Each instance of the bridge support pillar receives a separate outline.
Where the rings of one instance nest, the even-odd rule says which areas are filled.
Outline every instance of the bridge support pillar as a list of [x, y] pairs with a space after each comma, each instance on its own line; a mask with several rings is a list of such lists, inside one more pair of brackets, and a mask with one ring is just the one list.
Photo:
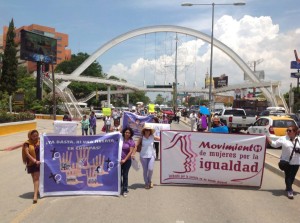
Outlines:
[[127, 94], [126, 97], [126, 104], [129, 105], [129, 94]]
[[109, 109], [111, 106], [111, 99], [110, 101], [111, 97], [111, 87], [112, 86], [108, 85], [107, 90], [107, 101]]

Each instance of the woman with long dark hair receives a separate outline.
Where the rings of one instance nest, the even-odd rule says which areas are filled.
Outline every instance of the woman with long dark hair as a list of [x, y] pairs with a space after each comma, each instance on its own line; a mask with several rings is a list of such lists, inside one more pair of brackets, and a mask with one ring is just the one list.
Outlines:
[[26, 164], [26, 167], [28, 174], [31, 174], [34, 186], [34, 190], [33, 203], [37, 203], [39, 186], [40, 168], [40, 163], [41, 165], [40, 158], [40, 145], [39, 134], [37, 130], [32, 130], [28, 132], [28, 140], [24, 142], [22, 149], [22, 155], [23, 163]]
[[122, 130], [123, 142], [121, 157], [121, 187], [123, 196], [126, 197], [128, 194], [128, 176], [129, 170], [131, 166], [131, 155], [135, 147], [135, 143], [133, 139], [134, 131], [129, 127], [127, 127]]

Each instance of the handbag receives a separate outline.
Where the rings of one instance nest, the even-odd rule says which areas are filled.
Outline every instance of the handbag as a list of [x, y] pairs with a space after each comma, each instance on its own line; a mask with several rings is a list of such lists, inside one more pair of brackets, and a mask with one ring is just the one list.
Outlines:
[[288, 167], [291, 160], [295, 151], [295, 149], [298, 138], [295, 140], [295, 141], [293, 149], [289, 159], [289, 161], [284, 160], [280, 160], [278, 164], [280, 170], [285, 171]]

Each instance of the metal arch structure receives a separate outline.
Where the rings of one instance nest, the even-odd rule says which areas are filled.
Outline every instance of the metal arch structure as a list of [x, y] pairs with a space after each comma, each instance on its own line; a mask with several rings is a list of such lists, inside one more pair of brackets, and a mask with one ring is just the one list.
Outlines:
[[[202, 40], [208, 43], [211, 43], [211, 36], [208, 35], [196, 30], [184, 27], [179, 26], [165, 25], [158, 26], [153, 26], [141, 28], [128, 32], [117, 37], [111, 40], [99, 48], [89, 57], [74, 71], [70, 75], [71, 77], [78, 78], [81, 73], [100, 56], [111, 48], [115, 46], [124, 41], [140, 35], [158, 32], [170, 32], [181, 33], [187, 35], [193, 36]], [[213, 40], [213, 45], [222, 51], [232, 59], [241, 69], [248, 76], [251, 81], [255, 83], [259, 83], [261, 81], [255, 75], [253, 71], [249, 67], [233, 50], [221, 42], [216, 39]], [[277, 103], [273, 97], [269, 90], [264, 87], [260, 87], [262, 92], [271, 104], [275, 106]], [[58, 87], [62, 90], [72, 82], [64, 82]]]

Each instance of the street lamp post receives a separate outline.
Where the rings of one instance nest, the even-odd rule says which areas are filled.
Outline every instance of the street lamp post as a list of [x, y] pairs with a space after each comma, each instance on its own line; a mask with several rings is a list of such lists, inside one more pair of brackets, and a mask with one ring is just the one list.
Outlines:
[[[212, 108], [212, 73], [213, 57], [213, 53], [214, 29], [214, 9], [215, 5], [227, 5], [242, 6], [246, 4], [247, 3], [241, 2], [237, 2], [235, 3], [227, 3], [221, 4], [223, 3], [218, 4], [214, 3], [192, 3], [182, 3], [181, 6], [185, 6], [204, 5], [208, 5], [212, 6], [212, 17], [211, 36], [211, 46], [210, 65], [210, 72], [209, 81], [210, 79], [209, 86], [209, 109], [211, 112]], [[211, 118], [209, 115], [208, 120], [208, 129], [210, 132], [211, 126]]]

